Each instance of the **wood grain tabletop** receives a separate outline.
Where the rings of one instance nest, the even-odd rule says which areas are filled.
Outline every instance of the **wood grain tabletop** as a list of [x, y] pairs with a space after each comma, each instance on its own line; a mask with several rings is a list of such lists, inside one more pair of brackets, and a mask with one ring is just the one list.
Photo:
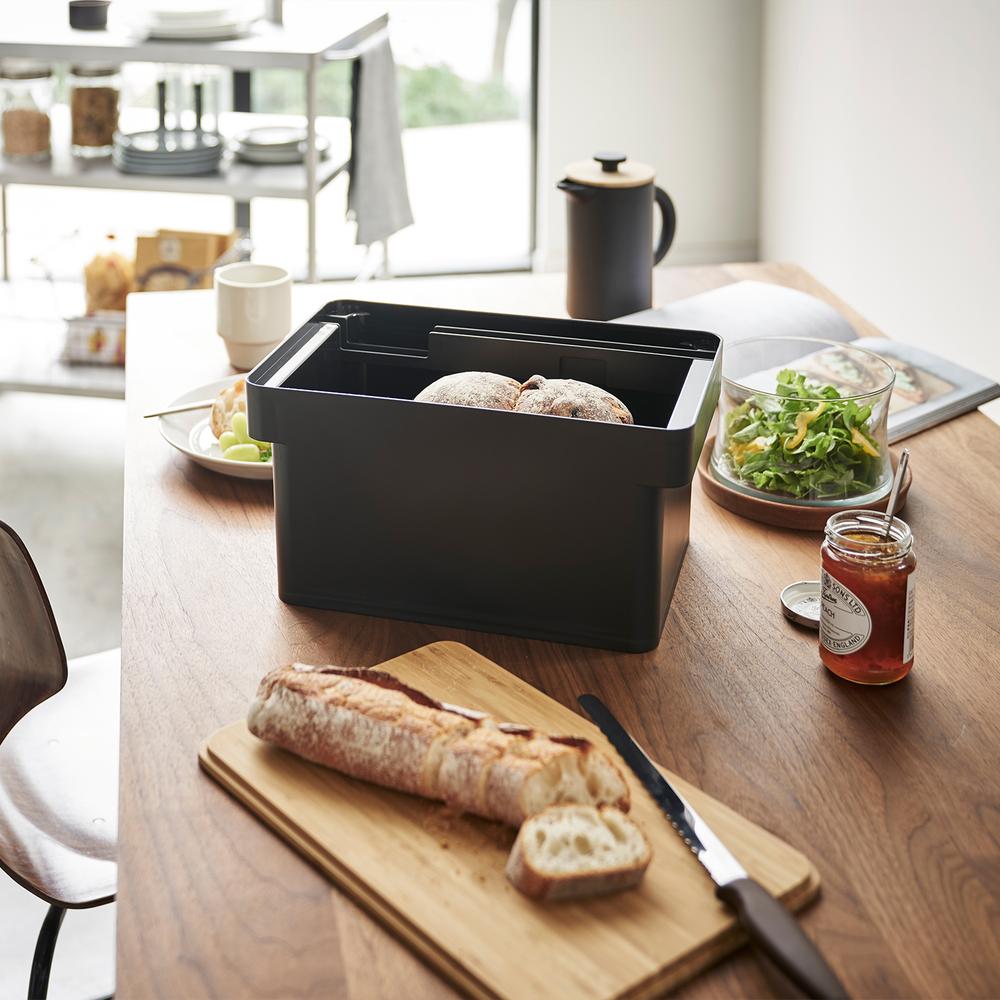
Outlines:
[[[914, 532], [918, 580], [915, 666], [908, 680], [881, 690], [841, 682], [820, 666], [815, 632], [803, 631], [782, 618], [777, 594], [787, 582], [818, 577], [820, 537], [742, 521], [693, 490], [690, 543], [659, 648], [646, 654], [628, 654], [289, 606], [277, 599], [271, 485], [230, 479], [197, 467], [167, 445], [143, 414], [228, 371], [209, 292], [131, 295], [127, 379], [118, 997], [272, 997], [425, 998], [453, 995], [453, 990], [197, 768], [198, 746], [217, 728], [243, 716], [261, 674], [290, 660], [366, 667], [440, 638], [462, 641], [568, 706], [584, 689], [600, 694], [660, 762], [805, 853], [821, 871], [822, 896], [801, 918], [855, 997], [1000, 996], [1000, 427], [976, 412], [909, 439], [914, 482], [905, 515]], [[296, 287], [296, 324], [348, 287], [353, 297], [561, 316], [565, 286], [559, 275], [515, 275]], [[795, 265], [745, 264], [655, 271], [657, 304], [746, 278], [777, 282], [813, 293], [843, 310], [862, 336], [880, 332]], [[746, 949], [681, 988], [681, 995], [700, 998], [775, 996], [776, 985]]]

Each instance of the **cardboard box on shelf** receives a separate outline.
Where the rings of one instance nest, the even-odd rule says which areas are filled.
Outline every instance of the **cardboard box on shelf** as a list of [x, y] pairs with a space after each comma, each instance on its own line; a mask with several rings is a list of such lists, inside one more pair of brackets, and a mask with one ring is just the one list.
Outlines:
[[223, 234], [160, 229], [154, 235], [137, 237], [135, 259], [136, 291], [180, 290], [194, 288], [209, 288], [213, 285], [211, 269], [217, 260], [232, 247], [239, 236], [238, 232]]

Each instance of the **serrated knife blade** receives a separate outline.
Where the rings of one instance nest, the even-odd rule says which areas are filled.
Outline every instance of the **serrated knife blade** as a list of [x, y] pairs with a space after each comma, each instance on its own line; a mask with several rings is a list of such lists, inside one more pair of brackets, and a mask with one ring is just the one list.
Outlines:
[[786, 908], [752, 878], [700, 816], [670, 783], [602, 701], [594, 694], [583, 694], [577, 701], [602, 732], [664, 813], [675, 830], [717, 885], [716, 895], [731, 907], [750, 938], [786, 976], [809, 996], [825, 1000], [842, 1000], [849, 995], [819, 951]]
[[607, 707], [594, 695], [585, 694], [578, 699], [580, 704], [601, 730], [659, 806], [683, 841], [691, 850], [719, 887], [738, 879], [747, 878], [747, 872], [691, 806], [662, 775], [656, 766], [620, 724]]

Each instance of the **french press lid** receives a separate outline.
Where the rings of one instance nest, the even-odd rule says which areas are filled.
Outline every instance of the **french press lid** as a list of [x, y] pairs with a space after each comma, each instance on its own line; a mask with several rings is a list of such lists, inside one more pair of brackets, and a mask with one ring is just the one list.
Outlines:
[[584, 185], [607, 188], [631, 188], [653, 183], [655, 176], [654, 168], [645, 164], [628, 160], [626, 154], [617, 152], [597, 152], [591, 161], [581, 161], [570, 164], [566, 169], [566, 179]]

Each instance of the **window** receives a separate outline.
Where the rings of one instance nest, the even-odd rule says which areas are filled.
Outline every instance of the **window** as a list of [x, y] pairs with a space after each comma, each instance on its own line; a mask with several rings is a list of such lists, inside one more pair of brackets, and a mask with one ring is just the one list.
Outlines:
[[[398, 0], [371, 6], [389, 12], [392, 43], [398, 71], [404, 155], [415, 223], [390, 240], [390, 265], [393, 274], [405, 274], [526, 268], [530, 265], [532, 221], [533, 0]], [[347, 177], [336, 180], [320, 197], [319, 221], [320, 271], [325, 276], [354, 274], [363, 263], [363, 248], [353, 247], [354, 227], [344, 222]], [[300, 76], [282, 69], [255, 72], [251, 92], [254, 110], [271, 114], [304, 113], [304, 95]], [[254, 237], [262, 247], [288, 245], [289, 216], [297, 213], [299, 226], [305, 226], [305, 206], [261, 201], [254, 206]], [[349, 66], [333, 63], [321, 70], [318, 105], [322, 117], [345, 120], [349, 112]], [[326, 121], [327, 129], [336, 130], [337, 121]]]

